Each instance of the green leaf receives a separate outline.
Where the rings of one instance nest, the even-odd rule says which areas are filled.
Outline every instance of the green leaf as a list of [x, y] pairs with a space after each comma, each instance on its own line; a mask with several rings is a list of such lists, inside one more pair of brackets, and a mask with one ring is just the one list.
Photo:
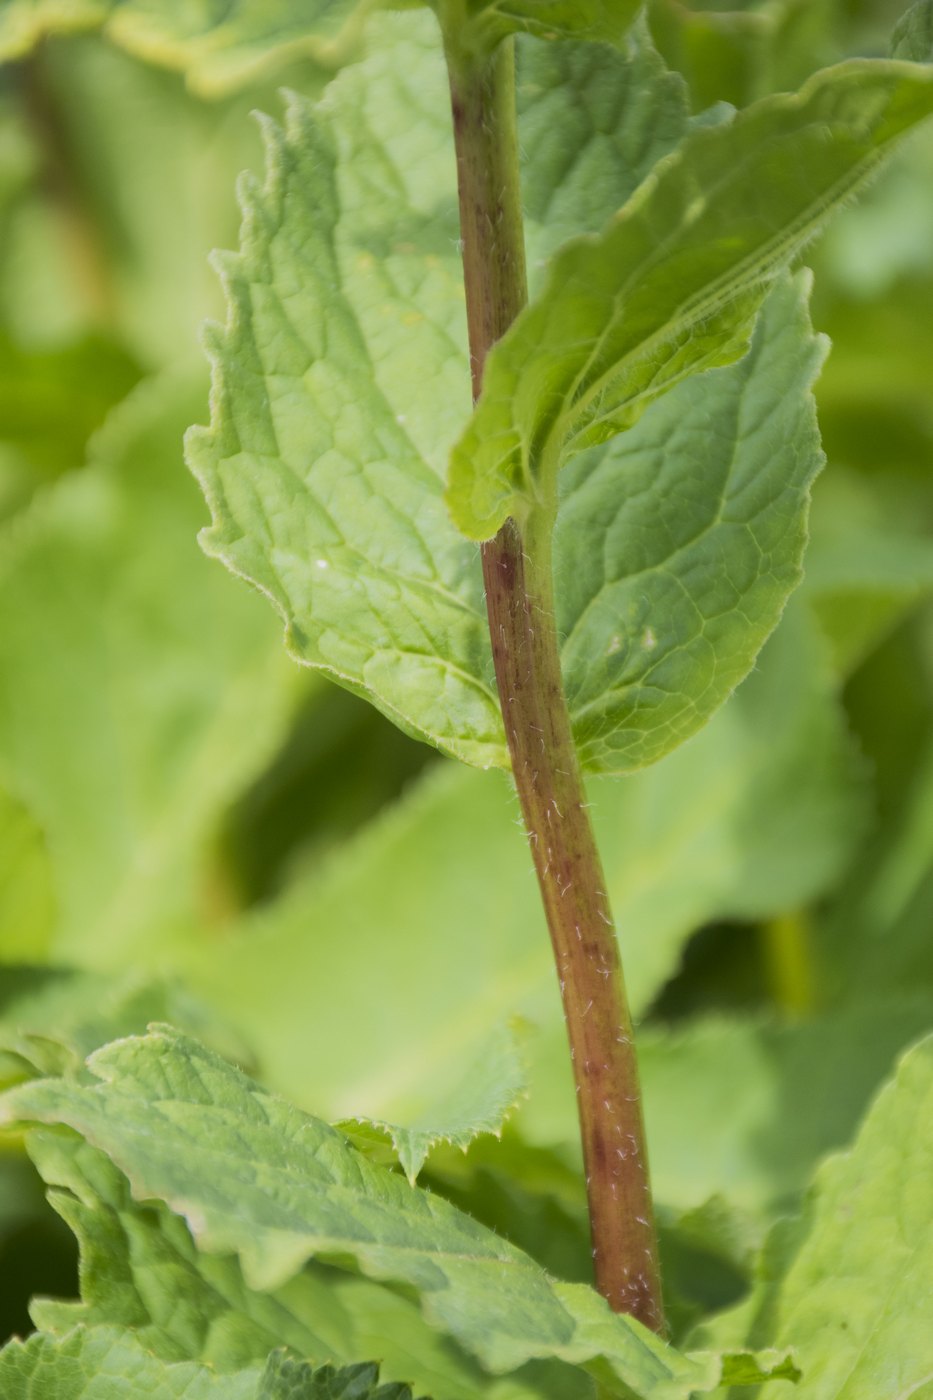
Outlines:
[[464, 1071], [460, 1066], [456, 1079], [445, 1087], [440, 1096], [405, 1126], [361, 1118], [348, 1119], [338, 1125], [356, 1147], [377, 1160], [397, 1160], [413, 1185], [432, 1148], [441, 1143], [465, 1150], [477, 1136], [486, 1133], [500, 1135], [505, 1120], [527, 1094], [528, 1070], [521, 1042], [521, 1027], [514, 1026], [500, 1028]]
[[891, 47], [891, 54], [894, 59], [927, 62], [933, 61], [933, 5], [930, 0], [917, 0], [904, 14], [898, 22], [892, 34]]
[[[314, 1111], [335, 1119], [367, 1114], [404, 1125], [438, 1101], [485, 1046], [492, 1028], [517, 1013], [561, 1036], [563, 1024], [548, 939], [516, 805], [504, 780], [451, 766], [431, 770], [404, 798], [271, 907], [257, 911], [228, 933], [221, 957], [214, 946], [192, 941], [182, 952], [184, 972], [200, 996], [243, 1031], [274, 1087]], [[804, 616], [792, 611], [764, 651], [758, 668], [705, 730], [661, 763], [621, 781], [594, 778], [588, 788], [635, 1015], [642, 1015], [674, 970], [693, 930], [714, 919], [760, 919], [802, 906], [839, 879], [864, 831], [866, 791], [859, 763], [832, 693], [823, 657]], [[353, 986], [355, 1015], [346, 1016], [345, 994]]]
[[750, 1300], [700, 1330], [704, 1339], [740, 1333], [757, 1345], [793, 1337], [805, 1378], [803, 1393], [809, 1400], [878, 1400], [879, 1396], [926, 1395], [933, 1370], [933, 1337], [927, 1324], [930, 1304], [929, 1280], [933, 1271], [933, 1235], [928, 1190], [933, 1156], [933, 1038], [927, 1038], [905, 1056], [895, 1075], [872, 1106], [850, 1152], [831, 1158], [819, 1169], [802, 1219], [778, 1225], [762, 1261], [762, 1277]]
[[263, 1367], [220, 1376], [208, 1367], [188, 1362], [169, 1364], [149, 1353], [133, 1334], [113, 1327], [77, 1328], [62, 1339], [38, 1332], [24, 1342], [12, 1341], [0, 1353], [0, 1380], [5, 1400], [31, 1400], [40, 1394], [44, 1400], [117, 1400], [129, 1394], [151, 1400], [411, 1400], [411, 1389], [403, 1385], [379, 1385], [376, 1365], [360, 1365], [338, 1370], [328, 1365], [317, 1369], [275, 1351]]
[[810, 483], [823, 461], [810, 390], [825, 353], [825, 343], [812, 334], [806, 308], [808, 281], [803, 273], [795, 282], [780, 281], [762, 310], [748, 353], [737, 365], [688, 380], [654, 407], [633, 431], [583, 455], [562, 477], [562, 500], [554, 537], [557, 625], [565, 687], [579, 753], [589, 770], [619, 772], [652, 763], [693, 733], [744, 679], [801, 576]]
[[[0, 552], [0, 779], [42, 831], [50, 859], [58, 915], [49, 945], [61, 960], [104, 969], [159, 957], [158, 939], [187, 933], [194, 919], [210, 919], [209, 849], [221, 812], [275, 748], [290, 712], [295, 681], [262, 608], [212, 569], [200, 555], [193, 536], [203, 508], [181, 461], [180, 433], [202, 396], [183, 374], [142, 386], [111, 418], [96, 442], [93, 465], [64, 479], [21, 517]], [[22, 954], [21, 928], [0, 928], [0, 958]]]
[[151, 1400], [259, 1400], [259, 1370], [222, 1377], [195, 1362], [169, 1365], [154, 1357], [130, 1334], [110, 1327], [76, 1330], [60, 1340], [38, 1332], [24, 1342], [13, 1340], [0, 1353], [0, 1376], [5, 1400], [31, 1400], [40, 1394], [44, 1400], [117, 1400], [130, 1393]]
[[[247, 186], [242, 253], [222, 262], [231, 307], [228, 327], [210, 338], [215, 366], [213, 427], [189, 437], [189, 459], [206, 490], [214, 521], [204, 546], [266, 593], [282, 613], [291, 654], [371, 700], [402, 727], [479, 766], [508, 763], [492, 671], [478, 557], [449, 524], [441, 498], [446, 447], [462, 419], [468, 380], [449, 131], [421, 116], [424, 101], [444, 107], [444, 72], [433, 47], [416, 38], [378, 54], [334, 83], [321, 109], [293, 100], [284, 132], [268, 125], [269, 175], [264, 192]], [[820, 459], [809, 389], [822, 352], [807, 325], [803, 287], [780, 284], [771, 300], [751, 352], [741, 363], [675, 391], [623, 439], [586, 457], [567, 475], [554, 551], [566, 682], [585, 763], [612, 772], [650, 761], [696, 728], [744, 676], [798, 577], [808, 482]], [[648, 143], [651, 156], [683, 126], [682, 100], [642, 38], [628, 59], [595, 45], [588, 65], [569, 63], [573, 81], [561, 100], [548, 96], [569, 70], [565, 50], [531, 68], [523, 99], [535, 129], [566, 129], [583, 157], [582, 173], [608, 178], [646, 142], [646, 113], [658, 99], [657, 132]], [[569, 224], [578, 185], [562, 139], [535, 145], [530, 188], [542, 221], [549, 217], [544, 192], [555, 177], [558, 217]], [[585, 220], [602, 216], [595, 197], [582, 209]], [[709, 472], [697, 480], [696, 455], [709, 458]], [[660, 514], [669, 525], [645, 534]]]
[[355, 47], [367, 6], [356, 0], [281, 0], [257, 7], [248, 0], [192, 6], [183, 0], [63, 0], [4, 0], [0, 7], [0, 61], [24, 57], [47, 35], [102, 28], [107, 38], [141, 58], [185, 73], [191, 88], [206, 95], [215, 95], [244, 84], [287, 60], [308, 59], [328, 68], [350, 58]]
[[[715, 1387], [724, 1375], [721, 1358], [681, 1356], [631, 1319], [614, 1315], [593, 1289], [553, 1281], [523, 1253], [438, 1198], [411, 1187], [397, 1175], [366, 1162], [335, 1131], [268, 1094], [203, 1047], [166, 1029], [113, 1044], [89, 1058], [90, 1082], [40, 1080], [7, 1093], [3, 1120], [67, 1124], [108, 1155], [128, 1177], [134, 1196], [162, 1200], [185, 1217], [202, 1251], [238, 1255], [249, 1287], [265, 1290], [281, 1287], [312, 1257], [343, 1263], [351, 1259], [369, 1278], [406, 1284], [419, 1295], [426, 1320], [470, 1348], [492, 1371], [506, 1371], [534, 1358], [556, 1358], [571, 1364], [598, 1364], [611, 1394], [675, 1398]], [[787, 1357], [767, 1356], [763, 1366], [785, 1366]]]
[[765, 1020], [701, 1020], [672, 1033], [645, 1027], [639, 1045], [655, 1188], [662, 1200], [686, 1209], [699, 1207], [714, 1192], [722, 1193], [731, 1204], [760, 1219], [800, 1195], [820, 1157], [847, 1144], [868, 1104], [904, 1047], [933, 1024], [933, 1001], [903, 998], [826, 1014], [806, 1022], [781, 1026]]
[[[818, 929], [823, 975], [829, 994], [841, 1002], [868, 1001], [880, 995], [908, 995], [933, 992], [929, 937], [929, 913], [933, 880], [930, 833], [933, 828], [933, 742], [925, 708], [923, 733], [918, 739], [911, 735], [902, 760], [907, 767], [899, 783], [896, 809], [822, 916]], [[890, 729], [890, 674], [882, 673], [885, 729]], [[921, 674], [920, 706], [928, 707], [925, 669]]]
[[315, 1361], [355, 1362], [362, 1356], [379, 1356], [385, 1379], [402, 1379], [455, 1400], [563, 1400], [558, 1363], [547, 1363], [531, 1377], [516, 1377], [506, 1392], [460, 1349], [427, 1327], [416, 1303], [381, 1285], [322, 1266], [309, 1265], [277, 1290], [260, 1292], [247, 1286], [236, 1258], [199, 1253], [186, 1224], [158, 1203], [135, 1203], [124, 1176], [103, 1155], [74, 1134], [34, 1129], [28, 1136], [28, 1149], [50, 1189], [50, 1201], [77, 1235], [81, 1253], [81, 1304], [34, 1300], [32, 1318], [40, 1329], [61, 1333], [81, 1325], [115, 1324], [133, 1331], [144, 1346], [165, 1361], [197, 1360], [225, 1373], [262, 1361], [273, 1346], [287, 1345], [292, 1352]]
[[293, 656], [370, 699], [401, 727], [481, 766], [508, 762], [493, 674], [478, 559], [450, 522], [442, 497], [445, 449], [469, 407], [469, 381], [446, 75], [434, 34], [419, 26], [412, 41], [390, 42], [398, 23], [380, 28], [385, 43], [366, 63], [339, 78], [320, 112], [293, 97], [284, 131], [265, 121], [269, 173], [263, 191], [244, 183], [242, 252], [220, 262], [229, 304], [228, 327], [212, 332], [207, 343], [214, 366], [213, 427], [188, 436], [188, 458], [208, 497], [214, 524], [202, 537], [206, 549], [266, 592], [286, 621], [286, 643]]
[[695, 132], [638, 192], [600, 236], [570, 243], [553, 261], [546, 287], [489, 355], [480, 404], [452, 456], [449, 498], [457, 523], [471, 539], [489, 539], [509, 515], [524, 518], [532, 508], [550, 508], [558, 469], [569, 454], [628, 428], [653, 400], [689, 374], [736, 360], [745, 350], [755, 314], [770, 280], [820, 229], [834, 209], [866, 181], [901, 136], [933, 111], [933, 74], [904, 65], [853, 61], [816, 75], [797, 95], [768, 98], [739, 114], [732, 124]]

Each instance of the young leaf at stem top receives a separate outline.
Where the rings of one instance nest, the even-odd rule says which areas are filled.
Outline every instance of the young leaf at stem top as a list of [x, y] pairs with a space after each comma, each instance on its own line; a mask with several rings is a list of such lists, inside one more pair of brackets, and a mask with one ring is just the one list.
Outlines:
[[490, 539], [508, 517], [544, 516], [543, 530], [556, 514], [556, 475], [569, 456], [587, 446], [606, 441], [634, 423], [654, 400], [691, 374], [734, 361], [745, 352], [755, 315], [771, 280], [821, 228], [831, 213], [869, 178], [898, 139], [933, 112], [933, 72], [906, 64], [853, 61], [815, 75], [797, 95], [766, 98], [724, 125], [692, 133], [597, 237], [572, 241], [554, 259], [547, 285], [491, 353], [477, 411], [453, 452], [448, 496], [457, 524], [471, 539]]

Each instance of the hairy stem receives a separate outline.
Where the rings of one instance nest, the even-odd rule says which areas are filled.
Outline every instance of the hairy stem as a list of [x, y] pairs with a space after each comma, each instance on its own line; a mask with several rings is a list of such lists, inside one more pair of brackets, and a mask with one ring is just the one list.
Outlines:
[[[482, 549], [487, 605], [496, 675], [515, 779], [553, 945], [574, 1070], [586, 1174], [596, 1285], [616, 1311], [630, 1313], [656, 1331], [665, 1330], [636, 1058], [618, 949], [564, 696], [552, 600], [549, 521], [531, 518], [521, 527], [512, 519]], [[464, 270], [474, 399], [480, 394], [486, 355], [527, 301], [514, 108], [514, 62], [510, 42], [488, 57], [448, 57], [457, 158]]]

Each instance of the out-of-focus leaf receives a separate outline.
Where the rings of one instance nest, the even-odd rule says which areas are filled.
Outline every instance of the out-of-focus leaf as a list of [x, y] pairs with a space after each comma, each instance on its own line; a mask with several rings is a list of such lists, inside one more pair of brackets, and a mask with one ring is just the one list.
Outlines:
[[352, 1259], [369, 1278], [406, 1284], [418, 1294], [427, 1321], [461, 1341], [492, 1371], [507, 1371], [533, 1359], [557, 1359], [586, 1368], [595, 1365], [608, 1394], [674, 1399], [715, 1388], [723, 1379], [762, 1380], [769, 1374], [794, 1374], [785, 1354], [682, 1356], [630, 1318], [612, 1314], [602, 1298], [587, 1286], [553, 1282], [530, 1258], [447, 1203], [408, 1185], [401, 1177], [364, 1161], [336, 1131], [273, 1097], [203, 1047], [166, 1029], [106, 1047], [88, 1060], [93, 1081], [41, 1080], [8, 1091], [3, 1104], [4, 1119], [69, 1125], [107, 1154], [127, 1176], [135, 1195], [160, 1200], [184, 1214], [200, 1247], [210, 1253], [237, 1253], [250, 1286], [271, 1290], [288, 1282], [309, 1258]]
[[[872, 479], [837, 467], [824, 475], [815, 490], [810, 547], [807, 554], [804, 590], [831, 645], [834, 664], [841, 675], [849, 676], [910, 607], [933, 590], [933, 545], [924, 518], [924, 497], [901, 478], [893, 482], [882, 476]], [[933, 471], [925, 494], [933, 497]]]
[[0, 789], [0, 926], [4, 959], [15, 961], [40, 961], [46, 952], [53, 933], [56, 914], [54, 885], [50, 857], [42, 832], [26, 808]]
[[[143, 386], [112, 416], [96, 444], [92, 466], [65, 479], [17, 521], [0, 551], [0, 780], [44, 832], [58, 913], [49, 948], [62, 960], [100, 968], [159, 958], [159, 938], [211, 914], [205, 855], [223, 809], [274, 749], [286, 722], [295, 685], [263, 609], [204, 562], [193, 539], [202, 507], [180, 459], [180, 431], [202, 392], [182, 375]], [[21, 931], [17, 925], [0, 930], [0, 948], [6, 961], [22, 954]]]
[[898, 22], [892, 34], [891, 55], [896, 59], [925, 62], [933, 61], [933, 3], [929, 0], [917, 0], [904, 14]]
[[90, 433], [99, 426], [108, 410], [129, 391], [139, 377], [139, 369], [129, 355], [115, 343], [95, 337], [57, 350], [27, 350], [3, 336], [0, 340], [0, 518], [26, 502], [36, 488], [81, 464]]
[[[746, 1217], [758, 1237], [771, 1212], [786, 1206], [803, 1191], [820, 1156], [847, 1143], [868, 1103], [902, 1048], [933, 1025], [933, 998], [891, 1000], [824, 1015], [807, 1022], [782, 1026], [759, 1020], [699, 1020], [679, 1030], [644, 1027], [638, 1039], [653, 1186], [661, 1205], [695, 1211], [716, 1193]], [[530, 1098], [518, 1121], [519, 1130], [536, 1141], [576, 1146], [575, 1099], [564, 1046], [555, 1033], [541, 1054]]]
[[[702, 1342], [731, 1343], [737, 1336], [753, 1345], [778, 1344], [792, 1334], [805, 1378], [800, 1394], [810, 1400], [873, 1400], [883, 1397], [927, 1395], [933, 1368], [933, 1335], [927, 1325], [933, 1264], [933, 1221], [929, 1207], [929, 1185], [933, 1154], [933, 1039], [927, 1038], [908, 1053], [873, 1105], [850, 1152], [830, 1158], [819, 1170], [801, 1220], [779, 1223], [763, 1255], [759, 1283], [749, 1299], [735, 1311], [700, 1328]], [[771, 1393], [789, 1398], [794, 1392], [778, 1384]]]
[[307, 58], [327, 67], [351, 57], [367, 6], [356, 0], [272, 0], [258, 7], [247, 0], [213, 0], [195, 7], [183, 0], [4, 0], [0, 7], [0, 61], [21, 58], [48, 35], [100, 29], [118, 45], [148, 61], [184, 72], [191, 88], [211, 96], [241, 86], [288, 59]]
[[[438, 1097], [482, 1048], [493, 1027], [518, 1012], [542, 1027], [562, 1025], [550, 949], [516, 805], [503, 779], [450, 767], [432, 770], [404, 799], [277, 904], [250, 917], [220, 945], [192, 944], [178, 952], [193, 985], [247, 1036], [270, 1083], [306, 1107], [333, 1119], [367, 1114], [404, 1124]], [[831, 884], [848, 862], [864, 828], [864, 792], [861, 774], [807, 619], [789, 612], [754, 673], [706, 730], [658, 765], [624, 780], [592, 779], [589, 791], [635, 1012], [642, 1013], [677, 966], [682, 948], [696, 927], [719, 917], [761, 919], [804, 904]], [[357, 1014], [349, 1023], [342, 1002], [351, 985]]]
[[413, 1185], [432, 1148], [441, 1143], [465, 1150], [477, 1136], [488, 1133], [499, 1135], [507, 1118], [526, 1095], [528, 1083], [528, 1073], [519, 1026], [501, 1028], [489, 1038], [474, 1061], [468, 1064], [434, 1101], [403, 1126], [377, 1120], [356, 1118], [338, 1124], [358, 1149], [377, 1160], [397, 1160]]
[[234, 237], [237, 217], [233, 186], [237, 172], [258, 155], [259, 143], [247, 98], [209, 106], [190, 97], [172, 75], [142, 65], [92, 37], [42, 46], [23, 69], [11, 71], [10, 92], [18, 98], [14, 119], [33, 144], [37, 171], [9, 215], [0, 291], [3, 319], [14, 338], [38, 352], [88, 335], [88, 325], [104, 325], [131, 349], [133, 357], [149, 368], [176, 364], [197, 351], [197, 336], [204, 316], [216, 313], [220, 301], [206, 255], [214, 242]]
[[844, 888], [824, 912], [817, 929], [822, 978], [831, 996], [845, 1003], [870, 1001], [878, 996], [933, 992], [933, 968], [930, 956], [930, 912], [933, 893], [933, 860], [930, 841], [933, 830], [933, 745], [928, 734], [922, 747], [906, 757], [913, 770], [899, 805], [859, 863]]
[[[456, 16], [463, 13], [463, 7], [457, 3], [451, 5], [444, 0], [433, 0], [454, 46], [465, 40], [472, 46], [491, 47], [510, 34], [529, 34], [539, 39], [621, 43], [640, 6], [640, 0], [480, 0], [470, 5], [469, 17], [465, 22]], [[466, 36], [459, 32], [465, 27]]]
[[747, 0], [744, 5], [686, 0], [650, 0], [648, 11], [652, 32], [668, 64], [685, 75], [697, 110], [723, 100], [741, 107], [772, 92], [798, 86], [813, 70], [830, 60], [835, 0]]

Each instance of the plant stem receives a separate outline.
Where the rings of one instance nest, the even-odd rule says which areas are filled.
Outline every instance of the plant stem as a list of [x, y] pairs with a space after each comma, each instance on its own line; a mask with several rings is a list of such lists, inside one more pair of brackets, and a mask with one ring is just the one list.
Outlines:
[[[552, 599], [549, 518], [536, 529], [534, 516], [522, 528], [512, 519], [482, 549], [487, 606], [496, 674], [515, 779], [554, 950], [576, 1084], [590, 1216], [596, 1285], [615, 1311], [630, 1313], [658, 1332], [665, 1329], [635, 1049], [620, 959], [564, 696]], [[480, 393], [486, 355], [526, 303], [526, 288], [514, 104], [514, 61], [510, 41], [490, 56], [448, 56], [457, 159], [464, 269], [474, 400]]]

